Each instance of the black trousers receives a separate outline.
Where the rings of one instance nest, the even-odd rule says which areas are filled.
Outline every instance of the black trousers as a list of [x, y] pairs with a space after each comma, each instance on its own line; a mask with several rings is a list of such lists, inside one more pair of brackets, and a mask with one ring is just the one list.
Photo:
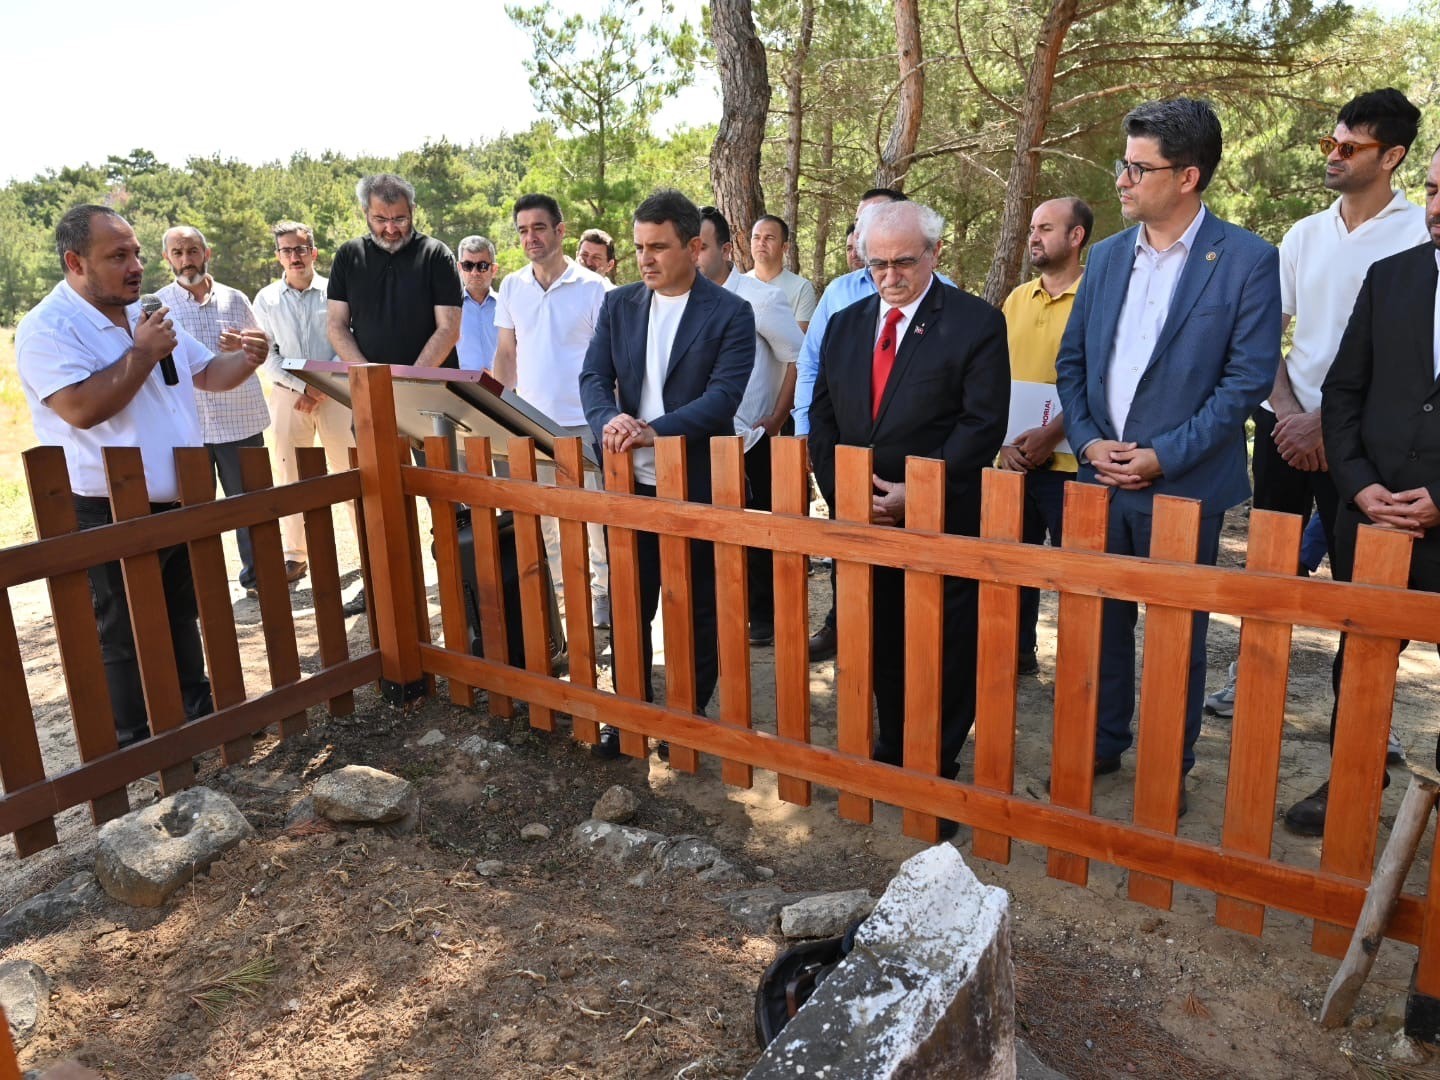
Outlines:
[[[703, 713], [714, 691], [718, 678], [718, 657], [714, 559], [713, 543], [690, 540], [691, 566], [692, 627], [695, 649], [694, 662], [697, 711]], [[660, 538], [654, 533], [636, 532], [641, 606], [642, 650], [646, 700], [653, 701], [652, 669], [653, 661], [652, 625], [658, 608], [661, 590]], [[656, 487], [637, 482], [634, 486], [636, 495], [656, 496]]]
[[[88, 572], [101, 644], [101, 651], [117, 734], [122, 747], [147, 737], [150, 733], [121, 564], [117, 561], [90, 568]], [[164, 596], [186, 717], [192, 719], [213, 712], [214, 708], [204, 664], [204, 653], [197, 622], [198, 612], [186, 546], [178, 545], [159, 551]], [[78, 524], [82, 530], [110, 524], [113, 520], [107, 499], [75, 496]], [[170, 509], [179, 504], [152, 504], [152, 512]]]
[[[239, 451], [242, 447], [264, 447], [263, 433], [226, 443], [205, 444], [223, 492], [228, 496], [242, 494], [244, 490], [241, 474]], [[256, 580], [250, 534], [248, 527], [235, 530], [241, 563], [239, 582], [243, 587], [253, 588]]]
[[[751, 623], [774, 626], [773, 552], [764, 548], [748, 548], [747, 556], [749, 616]], [[747, 483], [747, 508], [768, 511], [773, 508], [773, 490], [771, 470], [771, 437], [767, 433], [743, 456]]]
[[1336, 541], [1336, 528], [1338, 493], [1329, 471], [1310, 472], [1297, 469], [1283, 460], [1275, 444], [1273, 435], [1277, 422], [1275, 415], [1262, 407], [1254, 411], [1255, 435], [1252, 462], [1254, 485], [1254, 508], [1298, 514], [1308, 522], [1313, 507], [1320, 517], [1328, 548], [1332, 555], [1332, 570]]

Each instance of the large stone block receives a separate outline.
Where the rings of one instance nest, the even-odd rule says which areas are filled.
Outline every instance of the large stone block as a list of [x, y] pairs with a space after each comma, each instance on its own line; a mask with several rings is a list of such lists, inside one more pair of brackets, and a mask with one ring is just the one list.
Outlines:
[[418, 808], [418, 797], [412, 784], [403, 778], [367, 766], [349, 765], [321, 777], [315, 784], [312, 792], [316, 812], [329, 820], [342, 823], [378, 825], [396, 822], [415, 813]]
[[572, 830], [571, 838], [574, 845], [584, 851], [607, 858], [617, 866], [647, 858], [659, 843], [667, 839], [658, 832], [591, 819], [581, 823]]
[[20, 960], [0, 964], [0, 1006], [8, 1020], [10, 1037], [17, 1049], [25, 1045], [34, 1034], [48, 1005], [50, 992], [50, 978], [40, 966], [30, 961]]
[[934, 845], [905, 862], [858, 933], [855, 948], [831, 973], [770, 1046], [748, 1076], [748, 1080], [792, 1080], [797, 1076], [822, 1076], [829, 1080], [916, 1080], [941, 1076], [958, 1080], [1007, 1080], [1016, 1076], [1013, 975], [1009, 945], [1008, 898], [1004, 890], [981, 884], [951, 845]]
[[103, 888], [112, 897], [131, 906], [159, 907], [173, 893], [245, 837], [253, 835], [254, 829], [229, 799], [209, 788], [192, 788], [106, 823], [100, 830], [97, 847], [96, 874]]
[[0, 917], [0, 947], [4, 947], [17, 941], [65, 926], [80, 913], [100, 899], [103, 894], [95, 875], [88, 870], [74, 875], [52, 888], [18, 904]]
[[799, 900], [782, 909], [780, 913], [781, 932], [788, 938], [819, 938], [839, 936], [847, 931], [856, 921], [869, 915], [877, 903], [866, 890], [860, 889], [814, 895]]

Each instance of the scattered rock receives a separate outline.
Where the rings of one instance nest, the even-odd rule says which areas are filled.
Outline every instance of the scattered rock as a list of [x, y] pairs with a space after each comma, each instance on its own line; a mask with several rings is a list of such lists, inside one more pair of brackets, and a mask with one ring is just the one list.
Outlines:
[[1424, 1060], [1424, 1055], [1413, 1041], [1402, 1032], [1397, 1034], [1395, 1038], [1386, 1048], [1386, 1054], [1391, 1060], [1406, 1063], [1418, 1063]]
[[316, 819], [318, 816], [313, 795], [308, 795], [299, 801], [287, 814], [284, 820], [283, 829], [287, 830], [302, 823]]
[[769, 867], [761, 866], [754, 867], [754, 875], [759, 880], [769, 880], [773, 879], [775, 875], [775, 871]]
[[1408, 1001], [1407, 996], [1403, 994], [1389, 999], [1380, 1018], [1381, 1025], [1390, 1032], [1399, 1032], [1404, 1027]]
[[549, 827], [541, 823], [531, 823], [524, 826], [520, 831], [521, 839], [528, 841], [541, 841], [548, 840], [552, 834]]
[[864, 890], [851, 890], [811, 896], [783, 908], [780, 913], [781, 932], [788, 938], [816, 938], [837, 936], [844, 933], [856, 921], [869, 915], [877, 902]]
[[368, 766], [349, 765], [323, 777], [314, 784], [313, 795], [317, 812], [332, 821], [348, 823], [381, 824], [396, 822], [415, 813], [418, 808], [418, 797], [412, 784], [404, 779]]
[[484, 877], [494, 877], [500, 875], [505, 869], [503, 861], [491, 859], [489, 860], [483, 860], [474, 867], [474, 872], [477, 876]]
[[0, 917], [0, 948], [34, 935], [66, 925], [78, 914], [101, 898], [103, 892], [94, 874], [88, 870], [71, 876], [53, 888], [18, 904]]
[[627, 885], [637, 888], [645, 888], [650, 886], [653, 882], [655, 878], [654, 872], [648, 868], [642, 870], [638, 873], [627, 880]]
[[50, 978], [40, 966], [30, 961], [20, 960], [0, 964], [0, 1005], [8, 1018], [10, 1037], [17, 1049], [24, 1046], [34, 1034], [48, 1005], [50, 992]]
[[503, 743], [487, 740], [480, 736], [476, 735], [467, 738], [459, 744], [460, 751], [476, 759], [495, 757], [509, 752], [509, 746]]
[[744, 926], [757, 934], [768, 934], [778, 930], [781, 910], [815, 893], [788, 893], [776, 887], [743, 890], [715, 896], [710, 899], [722, 906], [730, 915]]
[[417, 740], [416, 745], [419, 747], [428, 747], [443, 744], [446, 740], [445, 735], [437, 729], [431, 729], [424, 735]]
[[1024, 1040], [1017, 1038], [1015, 1042], [1016, 1076], [1017, 1080], [1066, 1080], [1066, 1076], [1043, 1063]]
[[621, 785], [612, 785], [596, 802], [592, 810], [592, 818], [596, 820], [621, 824], [631, 821], [636, 815], [638, 808], [638, 801], [635, 795], [627, 788]]
[[574, 845], [593, 854], [603, 855], [616, 865], [620, 865], [646, 858], [665, 838], [661, 833], [602, 821], [588, 820], [576, 826], [572, 831], [571, 838]]
[[198, 1080], [194, 1073], [185, 1072], [171, 1075], [167, 1080]]
[[159, 907], [174, 892], [243, 839], [254, 834], [252, 826], [228, 798], [208, 788], [197, 786], [105, 823], [98, 834], [96, 875], [104, 890], [112, 897], [131, 906]]
[[709, 869], [719, 862], [725, 862], [723, 854], [717, 847], [698, 837], [692, 836], [678, 836], [666, 840], [656, 847], [653, 856], [662, 873], [683, 870], [698, 873]]
[[744, 882], [748, 880], [744, 872], [723, 858], [719, 858], [711, 866], [701, 871], [697, 875], [698, 880], [709, 883], [717, 883]]

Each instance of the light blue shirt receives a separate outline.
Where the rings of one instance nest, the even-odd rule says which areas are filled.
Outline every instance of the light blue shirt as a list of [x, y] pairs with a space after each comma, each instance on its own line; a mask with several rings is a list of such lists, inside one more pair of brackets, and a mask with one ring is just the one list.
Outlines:
[[[851, 305], [878, 292], [867, 266], [832, 280], [826, 288], [811, 318], [798, 359], [793, 415], [797, 435], [808, 435], [810, 429], [808, 416], [820, 367], [820, 351], [829, 318]], [[936, 273], [936, 277], [947, 285], [954, 285], [946, 276]]]
[[457, 347], [460, 368], [468, 370], [488, 370], [492, 365], [498, 342], [498, 331], [495, 326], [496, 294], [492, 289], [483, 302], [477, 301], [466, 291], [463, 298], [461, 331]]

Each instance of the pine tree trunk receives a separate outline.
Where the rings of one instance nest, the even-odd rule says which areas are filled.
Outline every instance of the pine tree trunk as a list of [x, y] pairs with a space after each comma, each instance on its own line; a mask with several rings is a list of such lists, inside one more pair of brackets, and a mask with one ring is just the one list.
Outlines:
[[896, 116], [875, 172], [876, 186], [897, 187], [902, 186], [916, 148], [923, 111], [924, 93], [923, 53], [917, 0], [895, 0], [895, 14], [900, 85]]
[[715, 47], [722, 92], [722, 115], [710, 157], [710, 173], [715, 204], [728, 220], [734, 237], [736, 264], [748, 269], [751, 264], [748, 235], [755, 220], [765, 212], [760, 176], [761, 149], [771, 93], [765, 51], [755, 31], [750, 0], [714, 0], [711, 15], [711, 35]]
[[[785, 177], [785, 220], [793, 235], [798, 231], [799, 205], [799, 184], [803, 138], [803, 75], [813, 33], [814, 13], [814, 0], [803, 0], [800, 33], [787, 71], [786, 90], [788, 109], [787, 154]], [[799, 273], [798, 245], [792, 242], [786, 252], [786, 265], [790, 271]]]

